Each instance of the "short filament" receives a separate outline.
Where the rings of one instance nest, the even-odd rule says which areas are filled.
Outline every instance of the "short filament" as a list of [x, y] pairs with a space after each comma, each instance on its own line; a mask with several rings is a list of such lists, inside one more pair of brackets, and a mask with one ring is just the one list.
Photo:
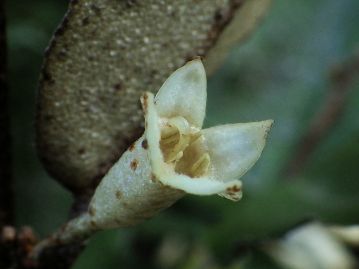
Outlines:
[[200, 132], [198, 131], [191, 130], [187, 122], [184, 118], [175, 118], [175, 120], [167, 122], [161, 129], [161, 134], [160, 147], [166, 163], [172, 164], [177, 172], [185, 174], [192, 177], [200, 177], [204, 175], [208, 172], [210, 164], [210, 155], [206, 152], [196, 150], [196, 145], [201, 143], [197, 143], [202, 136]]
[[193, 177], [197, 177], [202, 175], [206, 173], [208, 171], [210, 163], [210, 157], [208, 153], [205, 153], [193, 164], [190, 170], [190, 172]]

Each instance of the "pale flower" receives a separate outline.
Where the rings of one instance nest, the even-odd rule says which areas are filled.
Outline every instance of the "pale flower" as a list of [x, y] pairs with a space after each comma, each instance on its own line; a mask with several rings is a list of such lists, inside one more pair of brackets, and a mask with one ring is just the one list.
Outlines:
[[346, 244], [356, 247], [358, 247], [359, 245], [359, 226], [357, 223], [356, 225], [344, 226], [339, 226], [339, 225], [328, 227], [329, 231], [340, 240]]
[[206, 129], [202, 129], [206, 106], [206, 77], [204, 68], [200, 60], [194, 60], [179, 69], [168, 78], [154, 98], [152, 94], [148, 92], [143, 95], [141, 100], [145, 116], [145, 133], [121, 158], [114, 166], [105, 177], [98, 188], [90, 205], [90, 212], [93, 220], [101, 227], [112, 227], [132, 225], [143, 218], [152, 216], [157, 211], [169, 206], [186, 193], [201, 195], [207, 195], [218, 194], [232, 200], [238, 200], [242, 197], [240, 177], [248, 171], [259, 158], [264, 147], [267, 134], [272, 124], [272, 120], [240, 124], [229, 124]]
[[357, 231], [353, 229], [348, 230], [347, 227], [340, 227], [335, 233], [320, 223], [310, 223], [289, 232], [282, 238], [270, 244], [265, 248], [266, 252], [285, 268], [290, 269], [357, 269], [355, 259], [343, 242], [341, 236], [342, 232], [344, 232], [348, 235], [357, 235]]
[[206, 77], [204, 68], [200, 60], [193, 60], [173, 73], [165, 82], [155, 97], [149, 91], [143, 95], [141, 100], [145, 116], [145, 133], [122, 156], [102, 180], [91, 200], [88, 213], [83, 215], [69, 223], [58, 236], [59, 241], [70, 241], [74, 236], [82, 236], [95, 230], [118, 227], [130, 226], [154, 215], [159, 211], [171, 205], [186, 194], [207, 195], [218, 194], [224, 197], [235, 201], [240, 199], [242, 195], [242, 184], [239, 178], [245, 174], [254, 164], [260, 156], [265, 144], [267, 134], [272, 124], [272, 120], [257, 122], [224, 125], [206, 129], [202, 129], [206, 105]]
[[165, 185], [191, 194], [202, 195], [218, 194], [234, 201], [239, 200], [242, 195], [241, 189], [242, 183], [238, 179], [251, 168], [260, 156], [265, 144], [267, 134], [272, 124], [272, 120], [248, 123], [223, 125], [206, 129], [202, 129], [206, 105], [206, 77], [204, 68], [200, 60], [194, 60], [177, 70], [164, 84], [155, 97], [150, 93], [145, 93], [141, 100], [143, 105], [146, 123], [145, 136], [148, 142], [149, 157], [153, 173], [159, 181]]

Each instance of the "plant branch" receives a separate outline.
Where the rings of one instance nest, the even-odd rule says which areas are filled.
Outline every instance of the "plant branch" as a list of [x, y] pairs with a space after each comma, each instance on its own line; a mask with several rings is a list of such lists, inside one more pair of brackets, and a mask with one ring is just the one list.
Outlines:
[[4, 1], [0, 1], [0, 131], [0, 201], [0, 227], [13, 223], [13, 205], [12, 181], [11, 170], [10, 147], [9, 115], [8, 108], [8, 89], [6, 79], [6, 39], [5, 20]]
[[309, 158], [318, 146], [321, 141], [335, 126], [338, 120], [341, 116], [346, 105], [353, 81], [359, 73], [359, 51], [356, 51], [351, 58], [345, 62], [334, 67], [331, 73], [330, 77], [332, 85], [318, 112], [314, 114], [308, 129], [297, 145], [295, 152], [297, 152], [290, 161], [285, 170], [285, 174], [290, 178], [299, 175], [303, 170]]
[[[75, 217], [87, 209], [88, 201], [100, 180], [122, 153], [142, 132], [142, 118], [138, 102], [139, 97], [144, 89], [157, 89], [171, 71], [180, 66], [190, 58], [197, 55], [206, 56], [212, 71], [218, 64], [219, 54], [214, 52], [220, 50], [222, 57], [230, 45], [243, 39], [253, 30], [268, 8], [271, 0], [233, 0], [225, 2], [218, 2], [207, 0], [197, 4], [196, 9], [182, 8], [193, 4], [191, 0], [177, 3], [170, 1], [163, 1], [162, 5], [168, 5], [168, 13], [158, 9], [148, 2], [140, 4], [135, 1], [119, 1], [121, 2], [71, 0], [67, 14], [56, 32], [46, 54], [38, 98], [37, 129], [37, 143], [40, 156], [50, 174], [73, 192], [75, 199], [71, 212], [71, 217]], [[36, 247], [35, 252], [39, 252], [37, 268], [68, 268], [85, 245], [82, 240], [87, 238], [88, 234], [81, 235], [74, 244], [62, 239], [74, 221], [70, 221], [61, 229]], [[153, 29], [147, 24], [154, 19], [158, 20]], [[166, 26], [162, 30], [157, 27], [159, 23]], [[88, 49], [82, 50], [83, 44], [88, 44]], [[140, 30], [141, 35], [137, 34], [133, 29]], [[209, 60], [211, 53], [216, 60]], [[141, 20], [129, 18], [134, 15]], [[121, 29], [112, 33], [110, 29]], [[118, 113], [119, 106], [124, 112]], [[77, 102], [77, 98], [81, 99], [81, 105]]]

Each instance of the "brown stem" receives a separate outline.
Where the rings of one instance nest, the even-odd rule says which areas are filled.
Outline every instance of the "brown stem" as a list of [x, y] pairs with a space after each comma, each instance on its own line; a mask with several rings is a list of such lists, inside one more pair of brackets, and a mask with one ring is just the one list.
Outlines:
[[0, 227], [13, 223], [13, 204], [12, 181], [11, 170], [10, 147], [9, 115], [8, 110], [8, 89], [6, 79], [6, 37], [5, 22], [4, 1], [0, 0]]
[[[59, 269], [69, 269], [86, 246], [86, 240], [87, 236], [84, 236], [75, 242], [67, 243], [61, 242], [60, 238], [66, 228], [71, 221], [67, 222], [60, 230], [38, 244], [34, 245], [34, 248], [32, 252], [38, 252], [37, 258], [30, 254], [25, 259], [24, 266], [18, 269], [44, 269], [48, 268]], [[81, 192], [74, 194], [74, 202], [70, 211], [70, 219], [74, 219], [83, 213], [87, 211], [87, 207], [90, 199], [94, 191], [93, 189], [86, 189]]]
[[[76, 260], [79, 255], [83, 250], [86, 244], [85, 242], [81, 241], [73, 243], [51, 247], [46, 248], [39, 258], [37, 263], [31, 266], [23, 269], [46, 269], [50, 268], [55, 269], [70, 269], [73, 264]], [[31, 264], [31, 262], [28, 263]]]
[[297, 152], [290, 161], [286, 169], [285, 174], [290, 178], [299, 175], [303, 170], [309, 158], [321, 141], [333, 128], [342, 114], [348, 99], [352, 83], [357, 75], [359, 74], [359, 51], [356, 51], [350, 59], [334, 68], [331, 74], [331, 78], [332, 86], [326, 98], [324, 99], [320, 109], [313, 117], [307, 131], [297, 145], [295, 152]]

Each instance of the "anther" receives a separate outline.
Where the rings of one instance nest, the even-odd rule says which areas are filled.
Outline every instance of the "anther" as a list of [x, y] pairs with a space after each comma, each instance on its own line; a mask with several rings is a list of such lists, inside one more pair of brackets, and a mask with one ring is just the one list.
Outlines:
[[210, 157], [208, 153], [205, 153], [193, 164], [190, 171], [193, 176], [201, 176], [205, 174], [208, 171], [210, 163]]

